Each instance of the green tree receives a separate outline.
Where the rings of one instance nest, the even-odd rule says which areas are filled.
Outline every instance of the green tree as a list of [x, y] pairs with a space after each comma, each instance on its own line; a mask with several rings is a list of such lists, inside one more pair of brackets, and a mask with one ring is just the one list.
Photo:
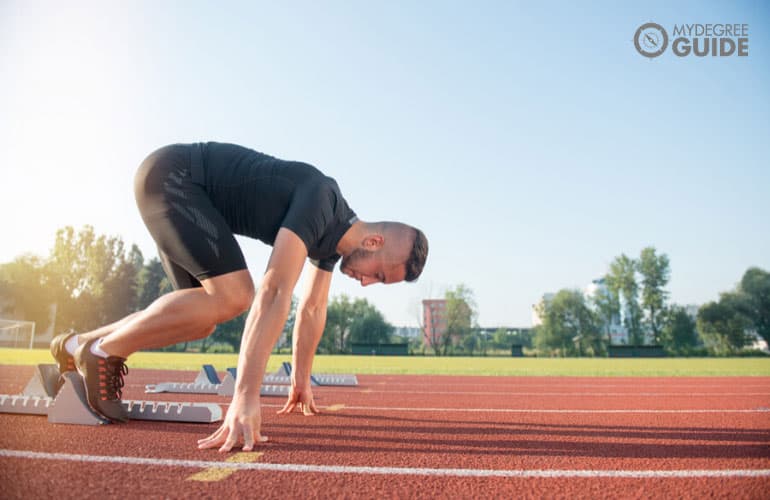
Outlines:
[[159, 259], [155, 257], [147, 261], [139, 272], [137, 278], [137, 309], [144, 309], [161, 296], [173, 290], [173, 287], [167, 277]]
[[685, 308], [678, 306], [672, 306], [667, 312], [660, 336], [660, 341], [667, 353], [675, 355], [689, 355], [698, 342], [698, 336], [696, 328], [696, 322], [687, 312]]
[[286, 322], [284, 326], [282, 335], [283, 335], [285, 339], [283, 347], [291, 347], [293, 339], [293, 332], [296, 321], [296, 316], [298, 301], [296, 295], [292, 294], [289, 314]]
[[761, 269], [756, 267], [752, 267], [745, 272], [738, 287], [738, 292], [742, 294], [746, 297], [746, 307], [754, 328], [759, 335], [770, 345], [770, 273]]
[[495, 349], [510, 349], [512, 344], [513, 344], [512, 335], [510, 335], [507, 329], [501, 327], [496, 330], [492, 335], [492, 347]]
[[[606, 339], [607, 345], [612, 344], [612, 337], [611, 326], [620, 316], [620, 303], [617, 289], [612, 291], [609, 287], [605, 286], [598, 289], [591, 299], [596, 312], [597, 319]], [[606, 278], [599, 281], [598, 284], [602, 285], [606, 285]]]
[[533, 331], [530, 329], [515, 329], [512, 334], [511, 337], [512, 344], [521, 345], [524, 347], [532, 348], [533, 344]]
[[469, 355], [473, 355], [475, 351], [479, 350], [481, 346], [480, 336], [475, 332], [471, 332], [465, 336], [462, 341], [462, 345], [464, 353]]
[[440, 351], [436, 353], [440, 355], [446, 355], [452, 346], [462, 344], [467, 336], [472, 335], [472, 329], [475, 325], [477, 313], [476, 305], [472, 290], [463, 284], [459, 284], [453, 289], [448, 290], [445, 294], [446, 306], [446, 331], [440, 342]]
[[642, 281], [641, 300], [641, 307], [646, 312], [645, 323], [651, 332], [656, 343], [662, 342], [660, 336], [665, 317], [668, 292], [663, 289], [668, 284], [670, 277], [669, 260], [666, 254], [656, 255], [655, 247], [647, 247], [642, 250], [637, 266]]
[[344, 294], [333, 297], [327, 308], [327, 318], [323, 336], [319, 345], [319, 351], [333, 353], [345, 353], [350, 351], [350, 344], [354, 342], [371, 343], [388, 342], [393, 329], [384, 319], [381, 313], [365, 299], [359, 298], [352, 301]]
[[319, 344], [319, 349], [324, 352], [331, 353], [344, 352], [347, 344], [350, 332], [350, 326], [354, 317], [353, 303], [346, 294], [341, 294], [332, 298], [327, 307], [327, 318], [322, 338]]
[[748, 306], [746, 297], [739, 293], [729, 292], [721, 294], [719, 302], [711, 302], [704, 305], [699, 309], [696, 322], [698, 331], [708, 350], [712, 353], [718, 355], [726, 355], [733, 354], [742, 349], [748, 340], [746, 332], [752, 325], [751, 317], [747, 314]]
[[78, 331], [89, 330], [116, 320], [136, 309], [136, 280], [141, 254], [135, 246], [127, 253], [121, 238], [97, 235], [92, 226], [85, 226], [77, 233], [70, 225], [57, 231], [55, 242], [45, 270], [47, 282], [51, 284], [54, 299], [57, 304], [57, 329], [73, 328]]
[[624, 325], [629, 333], [630, 343], [634, 345], [643, 345], [643, 333], [641, 321], [642, 311], [639, 305], [639, 286], [636, 279], [637, 262], [624, 254], [622, 254], [611, 263], [609, 272], [605, 277], [607, 285], [611, 293], [619, 297], [622, 295], [625, 307], [623, 317]]
[[532, 347], [533, 343], [531, 330], [525, 329], [514, 329], [510, 330], [502, 327], [496, 330], [492, 335], [491, 340], [491, 347], [494, 349], [509, 351], [513, 345], [521, 345], [527, 347]]
[[353, 320], [350, 327], [350, 339], [351, 343], [362, 343], [373, 344], [386, 343], [390, 342], [394, 328], [386, 321], [381, 313], [373, 305], [369, 304], [364, 300], [360, 307], [360, 312]]
[[535, 344], [540, 351], [553, 355], [570, 356], [589, 356], [600, 355], [605, 352], [605, 345], [597, 317], [588, 305], [583, 294], [577, 290], [565, 290], [558, 292], [550, 302], [544, 302], [539, 305], [539, 313], [543, 323], [536, 329]]
[[105, 277], [102, 294], [98, 298], [103, 324], [111, 322], [124, 317], [138, 310], [138, 276], [144, 266], [144, 259], [142, 253], [136, 245], [132, 245], [126, 255], [121, 240], [114, 249], [114, 259], [112, 267]]
[[[240, 315], [226, 322], [219, 324], [212, 335], [208, 338], [208, 342], [204, 343], [203, 351], [206, 344], [210, 345], [214, 343], [226, 343], [233, 347], [234, 352], [239, 352], [244, 328], [248, 312], [248, 310]], [[174, 347], [177, 350], [186, 350], [187, 343], [185, 343], [181, 346]]]
[[35, 322], [36, 331], [45, 331], [50, 325], [50, 309], [53, 298], [45, 273], [44, 264], [40, 258], [32, 255], [23, 255], [11, 262], [0, 265], [0, 296], [12, 305], [11, 310], [7, 311], [0, 310], [0, 315], [20, 316], [13, 318]]

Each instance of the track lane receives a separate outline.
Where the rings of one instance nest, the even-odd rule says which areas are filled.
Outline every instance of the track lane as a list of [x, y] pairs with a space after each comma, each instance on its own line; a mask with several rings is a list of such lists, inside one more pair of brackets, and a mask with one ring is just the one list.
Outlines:
[[[622, 471], [770, 470], [770, 419], [767, 412], [755, 411], [770, 402], [767, 396], [749, 394], [770, 386], [770, 378], [749, 378], [753, 387], [748, 390], [743, 379], [720, 378], [712, 381], [724, 392], [742, 395], [718, 397], [633, 397], [633, 391], [651, 391], [648, 379], [585, 379], [563, 382], [559, 390], [628, 392], [628, 396], [506, 397], [412, 393], [401, 394], [377, 376], [360, 376], [360, 388], [315, 388], [321, 406], [338, 405], [337, 410], [311, 419], [298, 414], [282, 417], [273, 414], [283, 398], [264, 398], [264, 431], [271, 438], [259, 463], [360, 467], [458, 468], [475, 470], [550, 471]], [[653, 496], [700, 497], [720, 494], [757, 499], [768, 489], [768, 478], [597, 478], [472, 478], [466, 477], [420, 478], [404, 475], [392, 477], [346, 473], [240, 471], [216, 484], [190, 485], [188, 468], [116, 464], [88, 464], [88, 479], [74, 478], [74, 492], [84, 480], [101, 491], [155, 497], [234, 496], [257, 485], [263, 497], [301, 494], [312, 497], [433, 496], [573, 496]], [[217, 428], [216, 424], [184, 424], [135, 421], [123, 426], [90, 427], [50, 425], [41, 417], [0, 414], [0, 427], [14, 432], [0, 432], [0, 448], [53, 452], [221, 462], [225, 457], [214, 451], [195, 450], [195, 440]], [[70, 481], [74, 465], [48, 460], [1, 458], [0, 481], [7, 477], [29, 478], [31, 489], [18, 490], [19, 497], [42, 496], [55, 491], [57, 470]], [[215, 401], [226, 405], [227, 397], [143, 394], [143, 384], [164, 381], [178, 372], [155, 372], [134, 370], [125, 397], [135, 399]], [[569, 413], [562, 410], [602, 410], [614, 406], [668, 410], [685, 400], [684, 410], [709, 409], [710, 413]], [[473, 404], [483, 408], [545, 410], [553, 413], [488, 413], [463, 411]], [[29, 375], [10, 383], [4, 382], [5, 367], [0, 367], [0, 393], [8, 387], [23, 387]], [[451, 377], [459, 392], [467, 392], [478, 380]], [[521, 390], [520, 378], [499, 380], [492, 392], [513, 386]], [[427, 377], [417, 377], [420, 386], [452, 387], [439, 377], [433, 386]], [[137, 475], [144, 478], [142, 486], [124, 479]], [[676, 378], [679, 393], [691, 386]], [[724, 413], [719, 410], [732, 408], [752, 413]], [[448, 411], [415, 411], [433, 407]]]

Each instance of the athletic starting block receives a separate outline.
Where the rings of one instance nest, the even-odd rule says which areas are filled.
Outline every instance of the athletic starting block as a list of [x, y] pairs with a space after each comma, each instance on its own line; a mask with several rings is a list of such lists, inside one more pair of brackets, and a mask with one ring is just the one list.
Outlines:
[[58, 392], [59, 388], [59, 373], [56, 365], [50, 364], [38, 364], [32, 377], [23, 391], [21, 395], [30, 396], [38, 396], [54, 398]]
[[[311, 374], [310, 378], [312, 385], [321, 386], [358, 386], [358, 381], [356, 375], [352, 374]], [[287, 380], [285, 383], [291, 384], [290, 378], [292, 371], [292, 365], [288, 362], [284, 362], [275, 373], [266, 376], [266, 380], [269, 378], [276, 381], [270, 383], [283, 383], [276, 380]]]
[[[233, 396], [236, 374], [236, 368], [227, 368], [225, 375], [221, 380], [213, 365], [204, 364], [192, 383], [168, 382], [146, 385], [145, 393], [159, 393], [163, 392], [174, 393], [207, 394], [215, 394], [221, 396]], [[283, 362], [279, 369], [274, 373], [265, 375], [263, 381], [260, 392], [260, 396], [288, 396], [290, 392], [292, 365], [288, 362]], [[311, 384], [315, 386], [358, 386], [357, 376], [353, 375], [319, 374], [321, 375], [311, 375]]]
[[[232, 396], [234, 393], [236, 374], [236, 368], [228, 368], [223, 379], [220, 380], [219, 376], [215, 369], [212, 365], [208, 364], [202, 367], [194, 382], [188, 383], [167, 382], [163, 383], [146, 385], [145, 390], [146, 393], [159, 393], [163, 392], [176, 393], [211, 394], [215, 394], [221, 396]], [[260, 391], [260, 396], [288, 396], [291, 388], [287, 385], [280, 385], [272, 384], [268, 385], [262, 384]]]
[[[88, 405], [83, 380], [76, 372], [65, 372], [62, 376], [64, 383], [54, 398], [47, 390], [58, 385], [58, 371], [54, 365], [39, 365], [35, 374], [22, 395], [0, 395], [0, 412], [26, 414], [47, 415], [49, 422], [88, 425], [102, 425], [110, 422], [92, 411]], [[138, 401], [122, 400], [131, 420], [144, 420], [211, 423], [222, 420], [221, 408], [218, 404], [208, 403]]]

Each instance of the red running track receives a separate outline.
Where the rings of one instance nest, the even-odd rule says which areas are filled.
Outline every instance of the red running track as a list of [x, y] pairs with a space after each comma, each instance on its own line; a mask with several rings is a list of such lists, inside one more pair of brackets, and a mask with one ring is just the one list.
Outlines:
[[[99, 427], [48, 424], [44, 417], [0, 414], [0, 480], [3, 498], [102, 498], [106, 497], [179, 498], [201, 497], [286, 498], [424, 498], [533, 497], [564, 498], [768, 498], [770, 484], [770, 377], [662, 378], [359, 376], [359, 387], [321, 387], [314, 389], [318, 405], [327, 411], [316, 417], [274, 415], [283, 398], [263, 398], [263, 430], [271, 440], [259, 449], [262, 455], [196, 450], [195, 440], [213, 431], [219, 424], [183, 424], [139, 421]], [[225, 409], [229, 399], [211, 395], [144, 394], [144, 384], [171, 381], [193, 381], [195, 373], [131, 370], [124, 396], [128, 399], [219, 402]], [[0, 367], [0, 393], [19, 393], [32, 373], [32, 367]]]

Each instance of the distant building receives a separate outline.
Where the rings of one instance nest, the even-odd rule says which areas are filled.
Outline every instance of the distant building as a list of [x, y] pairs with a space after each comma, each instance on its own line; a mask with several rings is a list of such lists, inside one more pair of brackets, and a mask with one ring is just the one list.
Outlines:
[[[624, 325], [624, 321], [628, 314], [628, 306], [621, 293], [620, 304], [621, 305], [619, 314], [614, 314], [602, 327], [601, 333], [606, 336], [609, 335], [611, 345], [625, 345], [629, 343], [629, 333], [627, 329]], [[605, 278], [599, 278], [592, 281], [584, 290], [584, 295], [590, 307], [596, 309], [594, 305], [597, 298], [601, 296], [608, 296], [610, 292], [606, 285]]]
[[447, 300], [441, 299], [426, 299], [422, 301], [423, 309], [423, 340], [426, 345], [431, 346], [435, 346], [440, 344], [441, 340], [446, 333], [447, 328], [446, 307]]

